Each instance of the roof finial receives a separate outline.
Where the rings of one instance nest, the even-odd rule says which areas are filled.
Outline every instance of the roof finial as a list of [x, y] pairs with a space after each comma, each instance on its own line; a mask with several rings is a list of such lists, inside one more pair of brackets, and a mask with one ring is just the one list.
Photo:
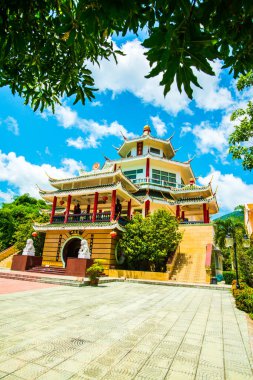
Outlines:
[[169, 141], [174, 137], [175, 133], [174, 131], [173, 134], [168, 138], [165, 140]]
[[120, 132], [124, 140], [128, 140], [124, 135], [122, 131], [120, 129]]
[[120, 148], [113, 145], [111, 146], [118, 151]]
[[151, 133], [151, 129], [149, 125], [145, 125], [143, 129], [143, 135], [149, 135]]

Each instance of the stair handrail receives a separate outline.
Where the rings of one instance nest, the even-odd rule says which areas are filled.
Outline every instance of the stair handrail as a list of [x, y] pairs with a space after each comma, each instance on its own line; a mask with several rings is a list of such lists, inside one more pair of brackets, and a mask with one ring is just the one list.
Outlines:
[[1, 252], [0, 253], [0, 262], [12, 255], [16, 253], [21, 252], [16, 250], [15, 245], [14, 245], [10, 247]]

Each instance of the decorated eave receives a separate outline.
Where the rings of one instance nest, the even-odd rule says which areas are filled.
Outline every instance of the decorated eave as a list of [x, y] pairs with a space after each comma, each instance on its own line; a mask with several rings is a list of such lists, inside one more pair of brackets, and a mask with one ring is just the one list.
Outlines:
[[94, 180], [101, 180], [105, 179], [108, 180], [111, 178], [113, 182], [118, 181], [122, 181], [124, 185], [129, 191], [136, 192], [139, 188], [134, 184], [122, 173], [121, 169], [114, 171], [114, 166], [110, 164], [110, 167], [102, 168], [104, 169], [95, 170], [88, 172], [84, 172], [79, 176], [70, 178], [62, 179], [53, 179], [49, 178], [50, 184], [54, 187], [60, 190], [62, 189], [62, 186], [67, 184], [71, 189], [81, 183], [85, 183]]
[[150, 153], [147, 153], [146, 155], [130, 157], [123, 158], [107, 161], [105, 163], [103, 168], [105, 169], [110, 165], [113, 163], [120, 164], [123, 162], [132, 162], [144, 160], [147, 158], [151, 158], [151, 159], [156, 161], [168, 163], [176, 168], [180, 167], [181, 168], [188, 171], [189, 175], [188, 174], [188, 179], [192, 178], [194, 179], [195, 177], [193, 171], [191, 167], [190, 161], [184, 162], [180, 162], [175, 160], [171, 160], [166, 158], [157, 156]]
[[137, 138], [124, 140], [123, 144], [117, 149], [118, 153], [121, 157], [125, 157], [131, 148], [137, 146], [135, 145], [139, 142], [147, 143], [147, 145], [159, 148], [163, 150], [166, 156], [170, 159], [174, 157], [176, 152], [173, 147], [171, 143], [171, 138], [165, 140], [157, 138], [154, 137], [149, 134], [145, 135], [144, 135]]
[[79, 196], [89, 196], [94, 195], [97, 191], [100, 195], [105, 194], [111, 193], [112, 190], [117, 190], [117, 193], [125, 199], [132, 199], [132, 206], [139, 206], [141, 203], [135, 196], [127, 191], [123, 186], [121, 182], [120, 182], [110, 184], [92, 187], [87, 187], [75, 189], [59, 190], [55, 191], [41, 190], [39, 192], [43, 199], [48, 201], [53, 202], [54, 196], [61, 198], [65, 198], [69, 195], [77, 198]]
[[120, 225], [118, 221], [113, 221], [109, 222], [109, 220], [107, 223], [103, 222], [81, 223], [76, 222], [76, 223], [59, 224], [41, 223], [34, 223], [33, 227], [35, 231], [42, 232], [44, 232], [52, 230], [54, 231], [59, 230], [59, 231], [64, 230], [68, 231], [69, 230], [101, 230], [99, 229], [117, 230], [124, 231], [124, 228]]
[[200, 197], [205, 198], [209, 197], [213, 195], [211, 186], [210, 184], [206, 186], [199, 186], [195, 184], [191, 185], [191, 184], [185, 186], [181, 188], [171, 188], [170, 191], [171, 196], [175, 199], [179, 199], [187, 197], [188, 199]]

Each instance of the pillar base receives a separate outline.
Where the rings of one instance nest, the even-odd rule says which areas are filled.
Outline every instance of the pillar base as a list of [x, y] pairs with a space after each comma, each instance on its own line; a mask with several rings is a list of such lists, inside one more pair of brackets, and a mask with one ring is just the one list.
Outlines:
[[92, 266], [93, 262], [94, 262], [93, 259], [89, 259], [73, 258], [68, 258], [67, 263], [65, 275], [70, 276], [81, 277], [85, 277], [87, 269]]
[[36, 266], [41, 266], [42, 262], [42, 256], [37, 256], [19, 255], [14, 255], [13, 258], [12, 263], [11, 270], [20, 271], [25, 271], [32, 268]]

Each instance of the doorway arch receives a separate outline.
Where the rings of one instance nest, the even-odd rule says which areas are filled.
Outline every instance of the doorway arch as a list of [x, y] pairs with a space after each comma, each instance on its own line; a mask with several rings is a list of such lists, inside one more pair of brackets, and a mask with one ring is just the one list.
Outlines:
[[71, 236], [71, 237], [67, 239], [62, 247], [61, 252], [61, 257], [63, 264], [64, 267], [66, 267], [67, 263], [67, 261], [69, 257], [76, 258], [78, 257], [78, 252], [80, 248], [81, 244], [82, 237], [78, 236]]

